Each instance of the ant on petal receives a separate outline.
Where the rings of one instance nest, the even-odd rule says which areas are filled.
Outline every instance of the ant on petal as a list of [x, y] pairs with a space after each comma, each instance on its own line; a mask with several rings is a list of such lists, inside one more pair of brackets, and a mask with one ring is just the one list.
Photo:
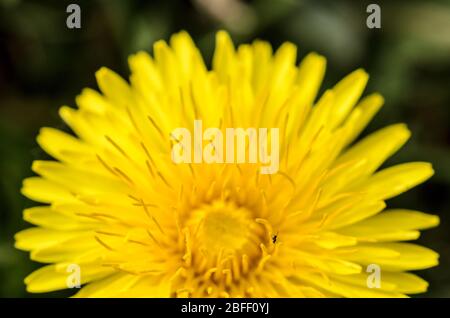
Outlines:
[[275, 244], [277, 242], [278, 232], [276, 234], [272, 236], [272, 243]]

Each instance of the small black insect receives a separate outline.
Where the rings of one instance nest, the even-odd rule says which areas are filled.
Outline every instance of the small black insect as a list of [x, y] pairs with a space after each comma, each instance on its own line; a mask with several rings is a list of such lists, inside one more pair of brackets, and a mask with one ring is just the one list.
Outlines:
[[276, 234], [272, 236], [272, 240], [273, 244], [275, 244], [277, 240], [278, 234], [279, 233]]

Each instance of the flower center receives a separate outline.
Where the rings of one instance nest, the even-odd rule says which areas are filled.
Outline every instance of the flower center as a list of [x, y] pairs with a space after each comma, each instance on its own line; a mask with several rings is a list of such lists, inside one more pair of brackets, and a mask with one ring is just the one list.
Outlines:
[[183, 266], [177, 273], [179, 281], [174, 287], [174, 295], [197, 295], [223, 297], [233, 289], [241, 289], [239, 295], [250, 295], [252, 291], [245, 289], [245, 281], [260, 274], [277, 249], [271, 238], [272, 228], [268, 220], [259, 218], [257, 205], [248, 206], [239, 204], [237, 200], [218, 198], [209, 202], [196, 207], [187, 215], [186, 222], [182, 224], [183, 242], [182, 254]]
[[209, 254], [223, 252], [227, 254], [242, 251], [248, 243], [252, 233], [250, 229], [253, 222], [250, 211], [245, 208], [238, 208], [232, 203], [225, 203], [222, 201], [216, 201], [209, 205], [206, 205], [194, 211], [192, 215], [190, 224], [194, 234], [194, 239], [199, 246], [203, 247], [205, 252]]

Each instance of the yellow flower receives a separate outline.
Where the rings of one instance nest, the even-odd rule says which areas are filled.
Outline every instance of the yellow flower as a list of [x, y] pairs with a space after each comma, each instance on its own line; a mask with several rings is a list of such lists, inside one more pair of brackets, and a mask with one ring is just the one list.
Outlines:
[[[102, 94], [87, 88], [76, 99], [78, 110], [63, 106], [59, 114], [77, 137], [52, 128], [43, 128], [37, 139], [40, 146], [57, 161], [35, 161], [31, 169], [40, 176], [24, 179], [22, 194], [44, 205], [24, 210], [24, 219], [38, 226], [16, 233], [16, 247], [31, 252], [31, 260], [48, 264], [25, 278], [28, 292], [46, 292], [67, 288], [71, 268], [79, 266], [82, 288], [76, 295], [82, 297], [340, 297], [397, 297], [426, 291], [427, 283], [417, 276], [406, 272], [436, 266], [439, 256], [427, 248], [403, 242], [419, 238], [420, 230], [438, 225], [439, 217], [412, 210], [385, 210], [385, 201], [428, 179], [433, 173], [431, 165], [423, 162], [406, 163], [379, 170], [384, 161], [406, 142], [411, 134], [404, 124], [390, 125], [353, 144], [357, 137], [382, 105], [383, 99], [377, 92], [359, 101], [368, 79], [366, 72], [358, 68], [315, 101], [325, 70], [325, 58], [314, 53], [308, 55], [296, 66], [296, 46], [285, 42], [274, 54], [269, 43], [260, 41], [234, 47], [227, 33], [219, 31], [211, 71], [206, 67], [201, 55], [186, 32], [172, 35], [170, 45], [161, 40], [154, 44], [154, 58], [143, 52], [130, 56], [130, 84], [108, 69], [102, 68], [95, 74]], [[279, 128], [279, 170], [274, 174], [260, 174], [262, 163], [174, 163], [171, 158], [171, 148], [181, 140], [172, 139], [171, 132], [180, 126], [192, 130], [195, 119], [202, 119], [204, 127]], [[371, 287], [372, 268], [379, 268], [380, 284]]]

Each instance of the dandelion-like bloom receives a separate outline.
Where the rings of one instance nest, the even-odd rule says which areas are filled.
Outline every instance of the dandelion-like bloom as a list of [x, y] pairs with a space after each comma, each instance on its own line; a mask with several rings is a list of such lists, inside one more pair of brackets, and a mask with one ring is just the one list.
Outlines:
[[[438, 255], [427, 248], [403, 242], [419, 238], [419, 230], [438, 225], [439, 217], [412, 210], [385, 210], [385, 201], [428, 179], [433, 173], [431, 165], [423, 162], [406, 163], [380, 170], [380, 165], [408, 140], [410, 133], [404, 124], [394, 124], [378, 131], [353, 144], [356, 138], [383, 104], [383, 98], [375, 93], [359, 101], [369, 76], [361, 69], [354, 71], [315, 101], [325, 70], [325, 58], [312, 52], [296, 67], [296, 46], [285, 42], [274, 54], [269, 43], [260, 41], [234, 47], [227, 33], [219, 31], [211, 71], [206, 67], [201, 55], [186, 32], [172, 35], [169, 45], [162, 40], [154, 44], [154, 58], [142, 51], [130, 57], [130, 84], [108, 69], [102, 68], [95, 74], [102, 94], [87, 88], [76, 99], [78, 110], [63, 106], [59, 114], [77, 137], [52, 128], [43, 128], [37, 138], [39, 145], [57, 161], [35, 161], [31, 169], [40, 176], [25, 179], [21, 193], [44, 205], [24, 210], [24, 219], [37, 226], [16, 234], [16, 247], [31, 252], [31, 260], [48, 264], [25, 278], [28, 292], [46, 292], [67, 288], [68, 270], [73, 263], [79, 266], [82, 289], [75, 295], [83, 297], [394, 297], [424, 292], [428, 284], [417, 276], [406, 271], [423, 269], [437, 265]], [[176, 127], [186, 127], [192, 131], [194, 119], [202, 119], [204, 127], [279, 127], [279, 170], [274, 174], [260, 174], [261, 163], [208, 163], [176, 164], [171, 159], [171, 149], [178, 141], [170, 136]], [[380, 266], [380, 286], [367, 286], [369, 264]]]

